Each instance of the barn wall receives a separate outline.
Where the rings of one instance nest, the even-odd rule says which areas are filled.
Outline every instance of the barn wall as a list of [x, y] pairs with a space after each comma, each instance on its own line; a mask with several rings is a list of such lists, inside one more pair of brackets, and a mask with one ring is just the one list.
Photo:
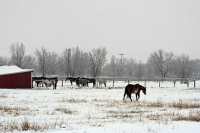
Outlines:
[[31, 72], [25, 72], [27, 73], [22, 73], [7, 75], [0, 76], [0, 88], [32, 88], [32, 79]]

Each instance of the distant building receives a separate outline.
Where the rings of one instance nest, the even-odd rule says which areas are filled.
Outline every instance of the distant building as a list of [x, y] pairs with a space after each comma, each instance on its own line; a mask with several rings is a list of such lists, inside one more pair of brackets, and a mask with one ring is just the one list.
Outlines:
[[22, 69], [16, 66], [0, 66], [0, 88], [6, 88], [10, 89], [21, 88], [32, 88], [32, 74], [33, 70], [31, 69]]

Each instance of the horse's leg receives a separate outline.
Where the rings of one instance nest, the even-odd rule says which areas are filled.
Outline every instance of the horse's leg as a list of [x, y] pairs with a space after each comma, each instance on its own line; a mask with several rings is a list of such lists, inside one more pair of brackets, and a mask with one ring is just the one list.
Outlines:
[[129, 99], [130, 97], [131, 103], [132, 101], [131, 94], [128, 94]]
[[125, 97], [127, 93], [126, 94], [126, 89], [124, 93], [123, 102], [125, 99]]
[[39, 83], [37, 82], [36, 82], [36, 83], [37, 88]]
[[140, 97], [140, 93], [138, 93], [138, 101]]
[[55, 90], [57, 87], [57, 85], [58, 81], [56, 81], [55, 86]]
[[53, 84], [53, 89], [55, 89], [55, 81]]
[[136, 101], [138, 101], [140, 97], [140, 93], [136, 93]]
[[136, 101], [138, 101], [138, 96], [136, 92], [135, 97], [136, 95]]

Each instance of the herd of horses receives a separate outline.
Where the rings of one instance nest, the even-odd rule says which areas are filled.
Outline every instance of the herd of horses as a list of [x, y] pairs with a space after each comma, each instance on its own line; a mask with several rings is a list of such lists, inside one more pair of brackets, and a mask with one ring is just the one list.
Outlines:
[[[95, 78], [91, 78], [75, 77], [68, 77], [64, 80], [66, 81], [69, 80], [72, 86], [75, 82], [78, 87], [82, 87], [89, 86], [89, 83], [92, 83], [93, 85], [93, 87], [95, 87], [98, 81], [99, 86], [103, 84], [106, 88], [106, 80], [96, 80]], [[132, 96], [131, 98], [132, 93], [135, 94], [136, 100], [137, 101], [139, 100], [140, 96], [140, 91], [142, 91], [145, 96], [146, 94], [146, 87], [143, 86], [139, 84], [128, 84], [125, 88], [123, 99], [124, 101], [126, 97], [126, 96], [132, 101]], [[48, 87], [53, 86], [53, 89], [57, 89], [58, 77], [44, 77], [40, 76], [42, 77], [32, 77], [32, 82], [35, 82], [37, 87], [43, 86]]]
[[[106, 88], [106, 83], [107, 81], [103, 79], [88, 78], [82, 77], [69, 77], [65, 78], [65, 81], [69, 80], [72, 86], [74, 82], [78, 87], [88, 87], [90, 82], [91, 83], [92, 83], [94, 88], [95, 87], [98, 85], [100, 87], [102, 87], [103, 84]], [[39, 87], [44, 87], [42, 86], [48, 87], [53, 86], [53, 89], [56, 89], [57, 87], [58, 77], [47, 77], [41, 76], [39, 77], [32, 77], [32, 82], [35, 82], [36, 86]]]
[[98, 79], [92, 78], [78, 77], [68, 77], [64, 80], [66, 81], [69, 80], [72, 86], [74, 82], [75, 83], [77, 83], [75, 84], [79, 87], [83, 86], [82, 87], [88, 86], [87, 87], [89, 86], [89, 83], [92, 83], [93, 85], [93, 87], [100, 86], [98, 87], [102, 87], [102, 83], [106, 88], [106, 82], [108, 82], [104, 79]]
[[[32, 82], [35, 82], [37, 87], [41, 87], [46, 86], [44, 87], [49, 87], [53, 86], [53, 89], [56, 89], [57, 88], [58, 78], [59, 77], [46, 77], [40, 76], [42, 77], [32, 77]], [[33, 86], [33, 83], [32, 84]]]

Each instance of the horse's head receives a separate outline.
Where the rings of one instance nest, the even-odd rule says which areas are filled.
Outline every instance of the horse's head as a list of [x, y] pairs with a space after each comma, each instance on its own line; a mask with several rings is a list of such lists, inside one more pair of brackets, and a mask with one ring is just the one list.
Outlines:
[[142, 91], [146, 96], [146, 87], [143, 87]]

